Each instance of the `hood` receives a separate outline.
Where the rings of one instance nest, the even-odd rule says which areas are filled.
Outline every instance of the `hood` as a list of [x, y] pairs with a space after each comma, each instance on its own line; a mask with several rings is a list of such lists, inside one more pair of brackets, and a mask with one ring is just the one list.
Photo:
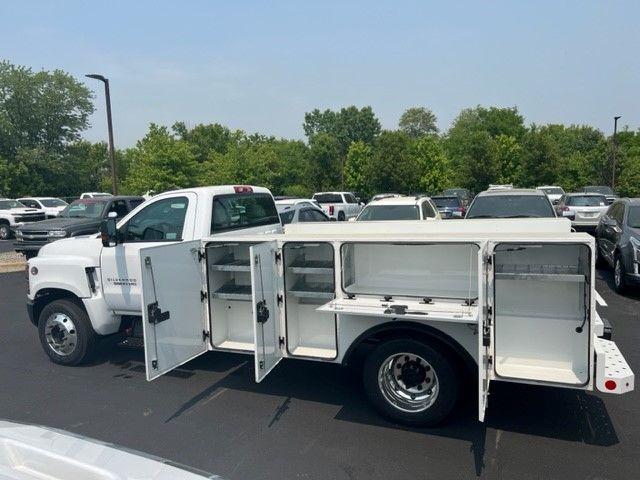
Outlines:
[[78, 218], [59, 217], [51, 219], [36, 222], [25, 225], [20, 229], [24, 232], [49, 230], [64, 229], [72, 229], [75, 227], [94, 225], [99, 226], [101, 222], [101, 219]]
[[98, 266], [100, 263], [100, 253], [102, 249], [102, 240], [93, 236], [90, 237], [84, 236], [65, 238], [48, 243], [41, 247], [37, 256], [31, 261], [50, 256], [66, 256], [82, 258], [85, 264]]

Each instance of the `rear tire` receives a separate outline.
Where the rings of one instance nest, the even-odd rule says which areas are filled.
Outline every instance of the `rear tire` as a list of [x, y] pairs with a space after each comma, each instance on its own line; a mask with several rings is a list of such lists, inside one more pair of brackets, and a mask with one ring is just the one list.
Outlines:
[[443, 421], [451, 412], [456, 404], [459, 394], [459, 380], [454, 364], [444, 352], [432, 345], [404, 338], [387, 341], [378, 346], [366, 359], [363, 374], [363, 381], [366, 394], [373, 405], [382, 415], [393, 421], [412, 426], [433, 426]]
[[96, 351], [97, 335], [93, 329], [86, 311], [74, 301], [67, 299], [59, 299], [47, 304], [42, 310], [39, 316], [38, 329], [41, 345], [53, 363], [68, 366], [78, 365], [88, 361]]
[[0, 224], [0, 240], [7, 240], [11, 238], [12, 234], [10, 227], [8, 224], [2, 223], [4, 224]]
[[338, 221], [345, 221], [346, 217], [345, 218], [345, 213], [341, 211], [341, 212], [338, 213]]

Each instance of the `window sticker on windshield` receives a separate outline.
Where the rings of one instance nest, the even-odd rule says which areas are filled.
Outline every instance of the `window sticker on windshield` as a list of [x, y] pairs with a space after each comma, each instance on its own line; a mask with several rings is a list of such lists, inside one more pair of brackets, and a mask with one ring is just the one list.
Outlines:
[[187, 206], [186, 205], [185, 203], [173, 203], [172, 205], [171, 203], [171, 208], [174, 209], [183, 209]]
[[174, 232], [168, 232], [170, 233], [166, 233], [165, 238], [167, 240], [176, 240], [177, 238], [177, 234]]

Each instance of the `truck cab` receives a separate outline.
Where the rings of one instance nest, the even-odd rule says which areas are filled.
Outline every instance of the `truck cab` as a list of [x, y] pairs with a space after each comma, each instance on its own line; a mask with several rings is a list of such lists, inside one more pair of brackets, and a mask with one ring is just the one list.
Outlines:
[[54, 362], [64, 364], [77, 364], [89, 358], [99, 337], [120, 332], [141, 316], [141, 278], [139, 257], [141, 248], [187, 242], [206, 237], [242, 233], [258, 235], [281, 232], [282, 228], [272, 195], [267, 188], [244, 186], [218, 186], [177, 190], [158, 195], [140, 205], [121, 219], [112, 218], [115, 242], [110, 246], [105, 247], [100, 235], [64, 239], [42, 246], [38, 256], [28, 261], [29, 278], [28, 311], [32, 323], [38, 327], [43, 348]]

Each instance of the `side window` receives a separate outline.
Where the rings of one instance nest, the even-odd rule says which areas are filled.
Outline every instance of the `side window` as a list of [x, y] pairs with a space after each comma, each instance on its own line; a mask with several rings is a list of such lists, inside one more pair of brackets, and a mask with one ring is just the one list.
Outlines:
[[21, 203], [27, 207], [32, 208], [41, 208], [39, 204], [36, 201], [28, 199], [24, 199], [26, 200], [20, 200], [20, 204]]
[[347, 204], [348, 203], [353, 204], [357, 203], [357, 201], [354, 195], [347, 193], [348, 194], [344, 194], [344, 196]]
[[328, 221], [329, 219], [324, 213], [320, 211], [315, 209], [310, 209], [310, 214], [314, 220], [312, 221], [320, 222], [324, 221]]
[[312, 210], [307, 208], [299, 210], [299, 222], [311, 222], [315, 221], [312, 214]]
[[295, 214], [295, 210], [291, 210], [287, 211], [280, 214], [280, 217], [283, 224], [289, 224], [291, 223], [293, 219]]
[[122, 229], [123, 238], [124, 242], [145, 242], [168, 241], [177, 241], [182, 239], [183, 230], [188, 203], [187, 197], [176, 197], [157, 201], [144, 208], [131, 218]]
[[428, 201], [426, 201], [422, 203], [422, 212], [423, 218], [431, 218], [435, 217], [435, 213]]
[[125, 200], [118, 200], [113, 202], [109, 208], [108, 212], [114, 212], [117, 214], [117, 218], [120, 218], [125, 217], [129, 210], [128, 208]]
[[623, 222], [624, 212], [625, 207], [624, 204], [620, 203], [619, 202], [613, 216], [616, 221], [620, 224], [624, 223]]
[[136, 208], [139, 205], [144, 202], [144, 199], [131, 199], [130, 201], [129, 199], [130, 210], [132, 210]]

